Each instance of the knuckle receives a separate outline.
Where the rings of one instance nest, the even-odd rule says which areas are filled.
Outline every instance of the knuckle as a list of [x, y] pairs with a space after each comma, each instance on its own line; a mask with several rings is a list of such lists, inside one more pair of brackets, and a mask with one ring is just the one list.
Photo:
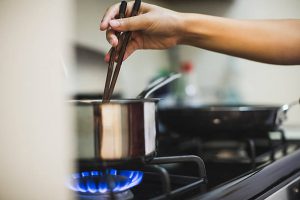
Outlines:
[[107, 16], [108, 17], [114, 13], [114, 10], [118, 9], [118, 8], [120, 4], [120, 3], [113, 5], [107, 8], [106, 7], [105, 16]]

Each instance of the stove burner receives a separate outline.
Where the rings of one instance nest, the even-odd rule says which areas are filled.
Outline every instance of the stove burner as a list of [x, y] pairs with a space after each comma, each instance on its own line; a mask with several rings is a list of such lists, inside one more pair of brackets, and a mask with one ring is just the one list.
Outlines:
[[71, 178], [70, 184], [69, 185], [70, 189], [81, 194], [88, 194], [92, 195], [107, 194], [112, 190], [114, 193], [118, 193], [123, 192], [139, 184], [142, 180], [143, 176], [143, 172], [139, 171], [130, 171], [124, 170], [106, 169], [108, 170], [94, 171], [87, 171], [79, 173], [74, 173]]
[[110, 194], [79, 194], [78, 196], [78, 200], [109, 200], [113, 199], [118, 200], [132, 200], [134, 197], [133, 193], [129, 190], [121, 192], [118, 193], [114, 193], [113, 198], [112, 198]]

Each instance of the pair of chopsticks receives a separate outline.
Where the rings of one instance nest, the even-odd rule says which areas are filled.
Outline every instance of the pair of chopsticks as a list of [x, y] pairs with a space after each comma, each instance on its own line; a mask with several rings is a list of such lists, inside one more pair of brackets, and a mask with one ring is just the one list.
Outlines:
[[[118, 47], [113, 47], [110, 52], [110, 57], [108, 69], [105, 84], [104, 93], [102, 102], [107, 104], [110, 100], [114, 90], [116, 83], [121, 67], [124, 57], [126, 50], [126, 48], [131, 37], [132, 32], [128, 32], [120, 33], [119, 32], [115, 34], [117, 36], [119, 41], [118, 43]], [[126, 15], [127, 3], [126, 1], [122, 1], [120, 5], [119, 12], [119, 17], [120, 19], [125, 17]], [[141, 0], [135, 0], [132, 11], [131, 16], [135, 16], [137, 15], [140, 8], [141, 2]], [[117, 59], [117, 63], [115, 68], [114, 70], [115, 58], [118, 53]]]

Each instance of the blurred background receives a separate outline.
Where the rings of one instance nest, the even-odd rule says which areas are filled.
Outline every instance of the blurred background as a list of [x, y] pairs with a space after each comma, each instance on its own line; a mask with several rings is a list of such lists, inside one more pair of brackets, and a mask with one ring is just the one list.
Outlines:
[[[0, 2], [0, 27], [1, 32], [0, 43], [0, 87], [1, 91], [0, 110], [0, 158], [0, 199], [73, 199], [64, 184], [66, 175], [72, 172], [72, 162], [74, 157], [88, 155], [92, 149], [87, 148], [81, 151], [76, 150], [76, 146], [89, 146], [90, 136], [80, 135], [80, 119], [87, 120], [83, 113], [74, 120], [74, 110], [66, 106], [65, 100], [75, 97], [86, 98], [98, 98], [103, 93], [107, 64], [103, 61], [105, 53], [111, 48], [106, 40], [104, 32], [99, 31], [99, 23], [107, 7], [119, 1], [111, 0], [89, 0], [17, 1], [4, 1]], [[296, 100], [300, 95], [300, 66], [274, 66], [224, 55], [188, 46], [179, 46], [169, 50], [156, 50], [138, 51], [124, 62], [116, 87], [115, 95], [126, 98], [133, 98], [154, 78], [165, 73], [176, 71], [187, 73], [189, 84], [193, 85], [192, 91], [198, 104], [223, 103], [274, 104], [279, 105]], [[145, 1], [178, 11], [199, 13], [241, 19], [257, 19], [300, 18], [300, 2], [296, 0], [267, 0], [263, 1], [255, 0], [250, 1], [240, 0], [189, 0], [183, 1], [175, 0]], [[289, 112], [287, 125], [295, 126], [300, 124], [300, 108], [296, 107]], [[183, 70], [187, 65], [189, 70]], [[176, 94], [176, 84], [173, 89]]]
[[[299, 66], [294, 67], [288, 66], [274, 66], [220, 54], [197, 48], [188, 46], [178, 46], [169, 50], [154, 50], [138, 51], [125, 62], [124, 61], [115, 93], [127, 98], [135, 97], [149, 82], [152, 79], [165, 71], [180, 71], [180, 69], [187, 61], [192, 67], [192, 73], [189, 78], [197, 89], [199, 102], [204, 104], [211, 103], [236, 102], [262, 104], [283, 104], [297, 99], [299, 95], [300, 79], [300, 70]], [[75, 84], [73, 84], [73, 92], [76, 94], [100, 94], [104, 87], [107, 65], [103, 60], [105, 53], [109, 50], [110, 46], [106, 40], [105, 33], [98, 30], [99, 22], [108, 6], [119, 1], [102, 1], [92, 0], [87, 2], [78, 0], [76, 4], [75, 26], [76, 28], [75, 35], [76, 63]], [[180, 1], [175, 0], [167, 1], [145, 1], [178, 11], [199, 13], [241, 19], [266, 19], [289, 18], [299, 18], [299, 2], [291, 0], [287, 2], [275, 1], [260, 1], [210, 0], [194, 1], [196, 0]], [[290, 123], [299, 123], [299, 116], [297, 111], [291, 111]]]

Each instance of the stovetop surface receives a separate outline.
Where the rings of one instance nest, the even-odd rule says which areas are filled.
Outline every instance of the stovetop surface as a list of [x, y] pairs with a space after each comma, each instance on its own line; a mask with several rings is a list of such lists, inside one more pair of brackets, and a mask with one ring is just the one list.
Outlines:
[[[143, 182], [139, 185], [130, 190], [132, 191], [134, 195], [134, 199], [163, 199], [167, 198], [167, 195], [165, 195], [163, 190], [162, 183], [160, 179], [160, 175], [156, 173], [146, 172], [144, 178]], [[171, 185], [171, 190], [174, 191], [177, 189], [181, 188], [198, 180], [194, 177], [182, 176], [171, 175], [170, 177]], [[185, 192], [181, 193], [182, 194], [171, 195], [172, 199], [180, 199], [191, 198], [196, 195], [200, 193], [201, 193], [201, 188], [196, 186], [196, 187], [190, 189]], [[149, 192], [149, 189], [151, 189], [151, 192]]]
[[164, 180], [162, 178], [162, 174], [152, 170], [144, 169], [144, 177], [142, 182], [137, 186], [131, 189], [133, 195], [133, 199], [200, 199], [228, 199], [232, 200], [237, 199], [260, 199], [260, 196], [266, 195], [267, 192], [289, 178], [300, 172], [300, 140], [296, 139], [288, 140], [284, 137], [275, 139], [265, 138], [244, 138], [240, 140], [224, 140], [204, 141], [198, 138], [189, 138], [175, 137], [168, 135], [160, 135], [157, 152], [157, 157], [165, 157], [187, 155], [193, 155], [201, 157], [204, 161], [207, 175], [207, 184], [204, 179], [200, 180], [198, 176], [198, 171], [196, 163], [180, 163], [158, 164], [159, 167], [167, 171], [170, 178], [170, 191], [166, 193]]

